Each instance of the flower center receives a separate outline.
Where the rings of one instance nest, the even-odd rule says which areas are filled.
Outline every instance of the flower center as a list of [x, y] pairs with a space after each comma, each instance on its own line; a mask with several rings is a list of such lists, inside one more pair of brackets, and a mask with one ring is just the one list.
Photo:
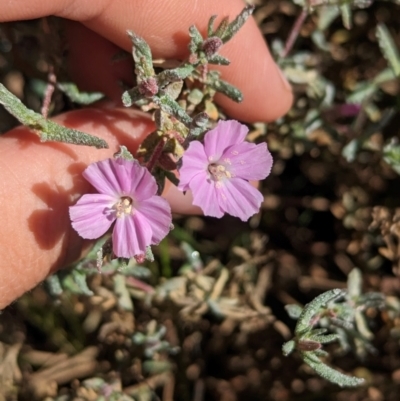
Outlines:
[[132, 205], [133, 201], [132, 197], [124, 196], [120, 198], [120, 199], [114, 206], [115, 211], [116, 209], [116, 217], [118, 218], [124, 215], [131, 215], [132, 213], [133, 206]]
[[232, 176], [230, 172], [228, 171], [224, 165], [213, 163], [212, 163], [208, 165], [208, 170], [212, 179], [217, 182], [227, 178], [231, 178]]

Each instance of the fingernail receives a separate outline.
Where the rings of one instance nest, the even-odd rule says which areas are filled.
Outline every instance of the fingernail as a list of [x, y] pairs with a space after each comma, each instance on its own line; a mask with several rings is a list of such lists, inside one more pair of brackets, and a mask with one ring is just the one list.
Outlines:
[[277, 70], [281, 79], [283, 87], [287, 90], [287, 91], [292, 92], [292, 88], [290, 84], [284, 74], [282, 70], [278, 67], [277, 66]]

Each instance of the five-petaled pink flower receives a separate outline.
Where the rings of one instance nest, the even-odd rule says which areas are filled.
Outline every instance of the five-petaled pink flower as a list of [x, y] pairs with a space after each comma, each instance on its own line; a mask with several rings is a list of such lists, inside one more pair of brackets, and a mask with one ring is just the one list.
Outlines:
[[101, 237], [115, 221], [115, 224], [112, 235], [114, 254], [119, 257], [130, 258], [135, 256], [139, 257], [145, 254], [147, 246], [158, 243], [166, 236], [170, 229], [172, 220], [170, 206], [166, 200], [156, 195], [157, 189], [157, 184], [147, 169], [141, 166], [135, 161], [120, 159], [108, 159], [89, 165], [82, 175], [99, 193], [95, 194], [85, 194], [78, 201], [76, 205], [70, 207], [70, 215], [73, 227], [81, 237], [88, 239], [95, 239]]
[[191, 190], [193, 194], [193, 204], [199, 206], [207, 216], [221, 217], [226, 213], [246, 221], [259, 210], [263, 199], [262, 194], [250, 184], [248, 180], [262, 180], [269, 175], [273, 161], [265, 143], [255, 144], [244, 141], [248, 131], [247, 127], [234, 120], [218, 122], [215, 128], [206, 133], [204, 140], [204, 145], [198, 141], [191, 142], [182, 159], [182, 165], [179, 171], [180, 175], [180, 182], [178, 188], [183, 191]]

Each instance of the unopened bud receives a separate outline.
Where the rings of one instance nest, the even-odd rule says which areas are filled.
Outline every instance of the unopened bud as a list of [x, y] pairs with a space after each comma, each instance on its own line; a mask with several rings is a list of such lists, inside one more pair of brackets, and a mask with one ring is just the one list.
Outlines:
[[208, 58], [209, 57], [210, 57], [217, 53], [219, 49], [223, 44], [223, 41], [218, 37], [214, 36], [207, 39], [203, 42], [202, 49]]
[[153, 77], [149, 77], [141, 82], [138, 86], [139, 92], [144, 96], [147, 98], [150, 98], [157, 94], [159, 89], [158, 86], [156, 79]]

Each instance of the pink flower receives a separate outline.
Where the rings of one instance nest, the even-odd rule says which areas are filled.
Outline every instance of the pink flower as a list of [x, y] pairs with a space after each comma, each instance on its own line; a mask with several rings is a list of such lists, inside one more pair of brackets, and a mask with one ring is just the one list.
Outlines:
[[226, 213], [246, 221], [259, 210], [263, 197], [261, 193], [250, 184], [248, 180], [262, 180], [269, 175], [273, 161], [265, 143], [255, 144], [244, 142], [248, 129], [247, 127], [234, 120], [220, 121], [217, 126], [206, 134], [204, 140], [204, 145], [198, 141], [191, 142], [182, 159], [182, 166], [180, 170], [180, 182], [178, 188], [183, 191], [191, 190], [193, 194], [193, 204], [199, 206], [207, 216], [221, 217]]
[[81, 237], [88, 239], [96, 239], [103, 235], [115, 221], [114, 229], [112, 235], [114, 254], [119, 257], [129, 258], [146, 254], [146, 246], [159, 243], [169, 232], [172, 220], [170, 206], [166, 200], [156, 195], [157, 187], [155, 180], [147, 170], [136, 162], [120, 159], [108, 159], [89, 165], [82, 175], [99, 193], [95, 194], [85, 194], [78, 201], [76, 205], [70, 207], [70, 216], [73, 227]]

